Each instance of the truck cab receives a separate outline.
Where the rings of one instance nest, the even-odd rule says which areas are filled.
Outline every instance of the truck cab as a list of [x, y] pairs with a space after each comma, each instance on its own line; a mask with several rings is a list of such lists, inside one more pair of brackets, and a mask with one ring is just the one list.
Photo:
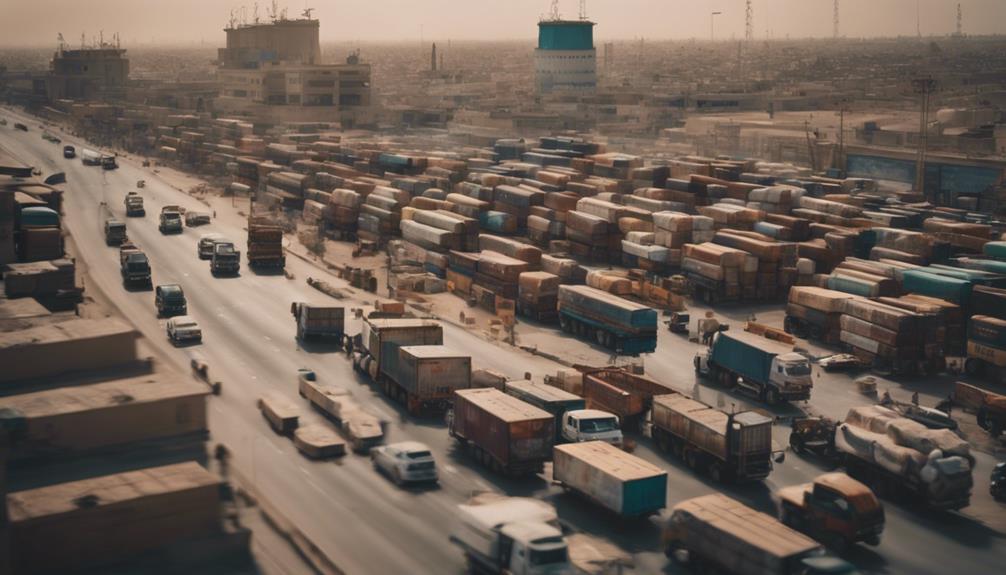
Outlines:
[[180, 212], [163, 209], [160, 215], [159, 230], [162, 234], [173, 233], [181, 233], [183, 230], [182, 217]]
[[187, 301], [183, 290], [180, 285], [175, 284], [157, 285], [155, 292], [155, 306], [157, 310], [158, 317], [169, 317], [177, 315], [185, 315], [187, 312]]
[[795, 529], [802, 531], [836, 550], [841, 550], [860, 541], [872, 546], [878, 545], [884, 527], [885, 517], [883, 508], [870, 488], [843, 473], [830, 473], [819, 476], [811, 483], [787, 487], [777, 491], [779, 516], [783, 523]]
[[561, 436], [563, 440], [570, 442], [603, 441], [619, 447], [623, 445], [623, 437], [618, 417], [605, 411], [589, 409], [567, 411], [563, 414], [562, 419]]
[[213, 274], [238, 274], [240, 267], [240, 252], [235, 249], [235, 245], [230, 242], [215, 242], [213, 246], [213, 252], [211, 259], [210, 267]]
[[129, 217], [136, 216], [145, 216], [144, 198], [135, 192], [131, 191], [127, 193], [124, 199], [124, 203], [126, 211], [126, 215]]
[[805, 400], [809, 399], [813, 385], [811, 366], [807, 358], [782, 344], [756, 335], [744, 333], [719, 332], [707, 350], [696, 355], [694, 365], [696, 373], [713, 378], [720, 384], [729, 388], [738, 387], [750, 392], [770, 405], [778, 404], [782, 401]]
[[773, 360], [771, 382], [778, 388], [784, 397], [794, 394], [799, 394], [806, 390], [809, 396], [809, 390], [812, 386], [812, 372], [809, 360], [801, 354], [794, 352], [778, 356]]
[[124, 222], [115, 219], [105, 220], [104, 229], [106, 245], [112, 246], [115, 245], [120, 245], [127, 240], [126, 225]]

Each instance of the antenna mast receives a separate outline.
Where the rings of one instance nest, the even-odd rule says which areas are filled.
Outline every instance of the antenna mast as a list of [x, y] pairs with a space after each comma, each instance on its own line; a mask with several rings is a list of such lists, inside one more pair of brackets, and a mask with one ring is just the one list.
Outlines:
[[561, 20], [559, 9], [559, 0], [552, 0], [551, 5], [550, 12], [549, 16], [551, 20], [556, 21]]
[[961, 37], [963, 36], [962, 13], [962, 8], [961, 3], [957, 3], [956, 28], [956, 36]]
[[581, 21], [585, 21], [588, 19], [587, 15], [586, 4], [586, 0], [580, 0], [579, 6], [579, 18]]
[[833, 38], [838, 40], [840, 33], [840, 19], [839, 0], [834, 0], [833, 7]]
[[754, 38], [753, 9], [752, 0], [747, 0], [746, 5], [745, 40], [751, 42]]

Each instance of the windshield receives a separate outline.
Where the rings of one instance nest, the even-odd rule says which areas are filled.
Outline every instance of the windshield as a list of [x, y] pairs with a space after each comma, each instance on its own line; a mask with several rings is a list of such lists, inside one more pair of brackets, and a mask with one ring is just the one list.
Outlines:
[[607, 432], [617, 430], [618, 428], [615, 418], [599, 418], [595, 419], [591, 419], [581, 420], [579, 429], [583, 432], [592, 433]]
[[[567, 547], [558, 547], [560, 548], [542, 550], [532, 548], [530, 551], [530, 561], [532, 565], [562, 564], [567, 562]], [[561, 543], [561, 538], [549, 538], [541, 540], [535, 541], [535, 544], [554, 543]]]
[[194, 322], [176, 322], [175, 325], [176, 329], [178, 328], [189, 329], [196, 328], [197, 324], [193, 321]]
[[795, 364], [790, 364], [786, 367], [786, 371], [787, 375], [796, 376], [811, 375], [811, 369], [809, 363], [797, 363]]
[[428, 451], [414, 451], [407, 453], [407, 457], [411, 459], [418, 459], [431, 457], [431, 453]]

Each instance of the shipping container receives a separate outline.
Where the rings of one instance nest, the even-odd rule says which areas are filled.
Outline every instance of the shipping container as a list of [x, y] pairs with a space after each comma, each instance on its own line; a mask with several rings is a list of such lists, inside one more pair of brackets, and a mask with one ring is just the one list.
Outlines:
[[542, 472], [545, 462], [551, 460], [554, 435], [554, 417], [547, 412], [493, 388], [455, 390], [453, 407], [448, 416], [448, 427], [450, 435], [456, 438], [480, 461], [491, 468], [509, 475], [516, 475]]
[[655, 352], [657, 315], [653, 308], [586, 286], [574, 286], [562, 285], [558, 292], [558, 304], [561, 328], [568, 333], [572, 333], [622, 354], [634, 355]]
[[657, 513], [666, 506], [667, 472], [642, 459], [602, 441], [591, 441], [558, 445], [553, 450], [553, 479], [567, 488], [571, 489], [611, 511], [623, 517], [643, 516]]
[[392, 370], [385, 373], [400, 389], [399, 394], [405, 393], [403, 398], [410, 413], [419, 413], [425, 409], [441, 412], [445, 410], [455, 390], [469, 388], [471, 384], [471, 357], [457, 352], [443, 345], [416, 345], [398, 347], [399, 357]]

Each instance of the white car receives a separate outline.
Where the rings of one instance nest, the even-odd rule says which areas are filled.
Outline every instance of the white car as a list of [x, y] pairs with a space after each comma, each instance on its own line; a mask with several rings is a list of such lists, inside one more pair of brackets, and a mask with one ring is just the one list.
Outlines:
[[376, 469], [385, 473], [397, 484], [425, 482], [437, 482], [438, 476], [435, 461], [429, 448], [424, 444], [412, 441], [403, 442], [375, 447], [370, 452], [373, 464]]
[[193, 342], [200, 343], [202, 340], [202, 335], [200, 327], [193, 317], [185, 315], [170, 318], [167, 322], [167, 337], [175, 344]]

